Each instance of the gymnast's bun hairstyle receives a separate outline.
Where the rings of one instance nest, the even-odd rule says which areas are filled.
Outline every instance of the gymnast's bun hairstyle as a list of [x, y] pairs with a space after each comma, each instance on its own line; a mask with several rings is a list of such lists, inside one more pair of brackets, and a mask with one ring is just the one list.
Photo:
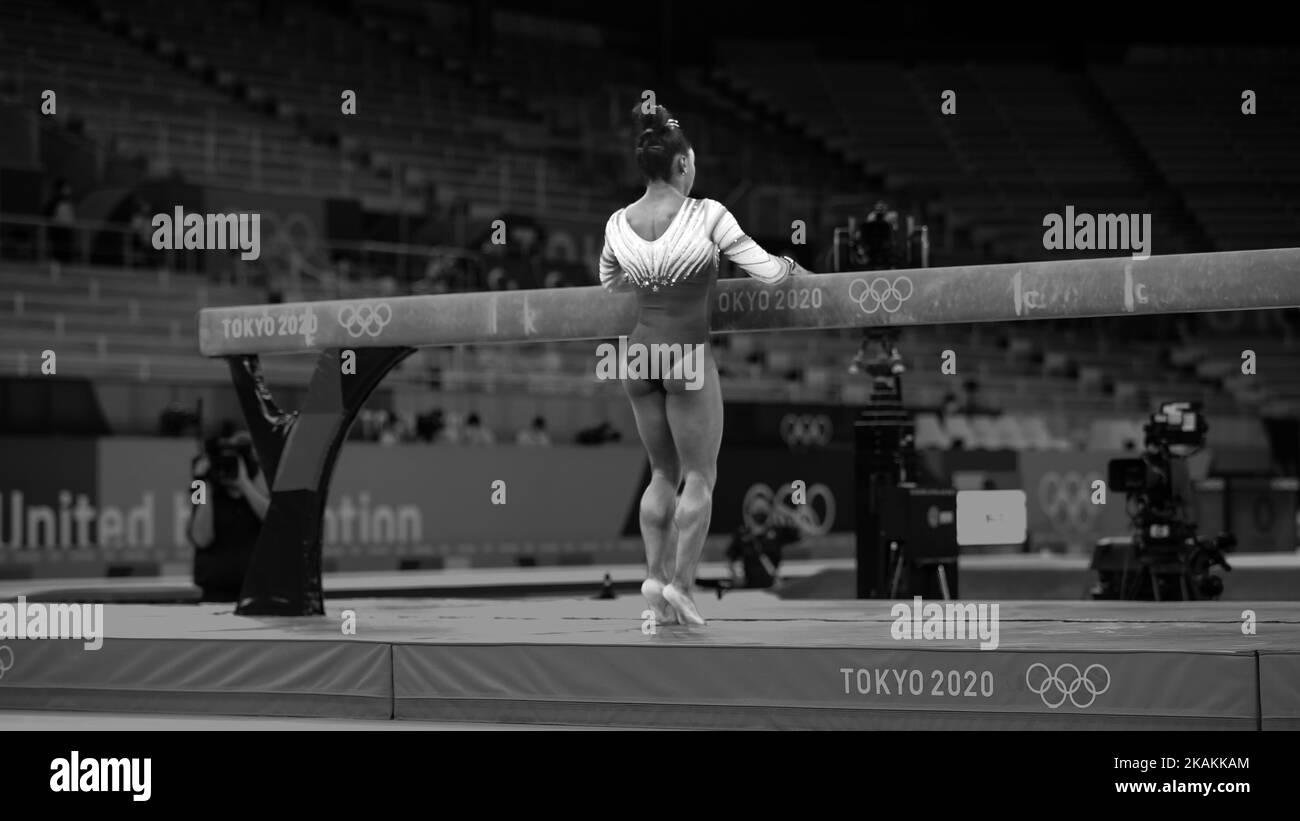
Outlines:
[[672, 162], [677, 155], [689, 152], [691, 146], [678, 122], [664, 106], [658, 105], [650, 112], [645, 111], [643, 105], [639, 104], [633, 109], [638, 134], [635, 145], [635, 152], [638, 165], [647, 181], [671, 179], [672, 173]]

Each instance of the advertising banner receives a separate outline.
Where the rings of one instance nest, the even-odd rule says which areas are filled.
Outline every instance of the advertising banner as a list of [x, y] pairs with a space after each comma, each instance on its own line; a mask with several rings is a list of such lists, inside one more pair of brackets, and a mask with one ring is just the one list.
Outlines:
[[[1296, 510], [1297, 480], [1290, 478], [1232, 478], [1227, 481], [1229, 507], [1224, 512], [1227, 527], [1237, 539], [1237, 552], [1293, 552], [1297, 547]], [[1207, 529], [1203, 524], [1200, 536], [1214, 536], [1217, 531]]]
[[[773, 518], [796, 520], [807, 535], [818, 536], [836, 532], [852, 532], [855, 527], [853, 496], [853, 457], [851, 448], [834, 448], [816, 452], [796, 452], [775, 448], [724, 448], [719, 457], [717, 482], [713, 494], [713, 509], [710, 532], [714, 534], [733, 533], [743, 523], [749, 525], [761, 524]], [[801, 491], [795, 483], [802, 483]]]
[[[0, 437], [0, 577], [23, 577], [49, 574], [48, 565], [60, 565], [77, 553], [84, 557], [110, 553], [127, 543], [127, 517], [122, 509], [104, 510], [98, 496], [96, 439], [90, 438], [46, 438]], [[141, 535], [137, 518], [135, 534]]]
[[724, 446], [757, 446], [780, 447], [795, 450], [817, 450], [836, 444], [852, 445], [854, 438], [853, 423], [859, 412], [859, 408], [841, 405], [802, 403], [727, 403], [724, 413]]
[[[512, 565], [516, 555], [583, 550], [639, 537], [638, 511], [648, 469], [643, 449], [635, 444], [543, 448], [351, 443], [341, 452], [328, 498], [323, 531], [327, 556], [383, 559], [375, 566], [391, 566], [396, 556], [465, 554], [477, 564], [485, 551]], [[116, 564], [188, 566], [193, 554], [185, 536], [190, 512], [190, 465], [197, 446], [190, 440], [151, 438], [0, 437], [0, 577], [102, 575]], [[852, 533], [856, 526], [853, 450], [834, 445], [818, 451], [781, 447], [724, 447], [720, 454], [710, 530], [715, 537], [772, 521], [791, 521], [810, 536]], [[1020, 453], [1018, 457], [1030, 545], [1088, 553], [1097, 539], [1131, 532], [1124, 495], [1106, 491], [1106, 504], [1093, 503], [1094, 483], [1105, 479], [1108, 460], [1120, 453]], [[1294, 549], [1296, 483], [1292, 480], [1232, 481], [1216, 492], [1203, 487], [1193, 496], [1205, 536], [1226, 525], [1239, 536], [1239, 552]], [[1010, 490], [999, 457], [984, 465], [1003, 493]], [[982, 527], [991, 524], [987, 510], [980, 510]]]
[[395, 447], [357, 443], [342, 450], [330, 492], [325, 524], [326, 541], [365, 548], [401, 544], [616, 539], [630, 510], [637, 502], [646, 458], [640, 446], [614, 445], [597, 447], [563, 446], [544, 448], [406, 444]]
[[[642, 488], [645, 458], [640, 446], [523, 448], [409, 444], [393, 447], [355, 442], [341, 451], [325, 513], [325, 555], [392, 556], [431, 547], [518, 543], [522, 551], [538, 543], [617, 540]], [[198, 449], [193, 441], [161, 438], [43, 439], [0, 437], [0, 576], [102, 575], [106, 565], [126, 562], [189, 563], [193, 554], [186, 537], [191, 505], [190, 464]]]
[[[1027, 496], [1029, 534], [1034, 548], [1066, 549], [1070, 552], [1090, 553], [1097, 539], [1109, 536], [1124, 536], [1131, 532], [1125, 497], [1105, 488], [1108, 460], [1126, 455], [1118, 452], [1027, 452], [1019, 454], [1022, 487]], [[1094, 486], [1099, 480], [1105, 492], [1106, 504], [1094, 504]]]

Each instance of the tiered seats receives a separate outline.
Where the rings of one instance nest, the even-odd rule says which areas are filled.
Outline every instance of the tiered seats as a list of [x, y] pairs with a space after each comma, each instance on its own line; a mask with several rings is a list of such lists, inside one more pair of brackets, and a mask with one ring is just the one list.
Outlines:
[[[645, 90], [654, 87], [652, 70], [640, 61], [603, 45], [595, 34], [585, 42], [572, 31], [565, 39], [552, 40], [530, 31], [529, 19], [501, 13], [496, 19], [502, 30], [490, 54], [471, 54], [465, 44], [451, 32], [432, 25], [418, 26], [407, 16], [396, 16], [380, 7], [366, 7], [362, 12], [369, 26], [382, 35], [407, 37], [452, 60], [470, 63], [509, 98], [525, 101], [540, 113], [554, 146], [573, 155], [585, 175], [610, 201], [599, 200], [600, 207], [622, 204], [618, 199], [641, 182], [629, 155], [633, 137], [631, 112]], [[658, 99], [670, 107], [691, 136], [701, 162], [697, 190], [741, 209], [747, 183], [793, 190], [795, 202], [781, 201], [771, 211], [751, 214], [745, 225], [753, 233], [788, 232], [792, 215], [813, 225], [820, 213], [810, 206], [794, 215], [790, 211], [801, 207], [799, 194], [855, 191], [851, 180], [845, 180], [828, 158], [777, 130], [686, 71], [678, 89]]]
[[[1044, 214], [1064, 212], [1066, 205], [1073, 205], [1077, 214], [1152, 214], [1152, 251], [1168, 255], [1188, 251], [1186, 239], [1176, 229], [1176, 215], [1161, 207], [1148, 181], [1140, 178], [1099, 122], [1089, 113], [1071, 79], [1054, 68], [1025, 66], [972, 66], [961, 69], [917, 70], [917, 84], [927, 90], [925, 99], [937, 102], [943, 88], [957, 89], [964, 104], [955, 116], [943, 117], [938, 124], [950, 130], [956, 149], [976, 165], [999, 193], [1011, 220], [1001, 230], [1017, 259], [1059, 258], [1063, 252], [1045, 250], [1042, 245]], [[1076, 251], [1073, 256], [1112, 256], [1115, 251]], [[972, 214], [979, 214], [980, 202], [967, 200], [966, 207]]]
[[[1175, 360], [1206, 382], [1219, 385], [1242, 407], [1264, 417], [1293, 417], [1300, 413], [1300, 346], [1293, 340], [1274, 340], [1270, 350], [1259, 350], [1258, 338], [1236, 336], [1216, 340], [1212, 346], [1202, 342], [1187, 343], [1176, 350]], [[1249, 349], [1256, 351], [1255, 373], [1242, 373], [1243, 361], [1241, 352]]]
[[[1293, 92], [1300, 82], [1300, 65], [1205, 65], [1132, 63], [1121, 66], [1094, 66], [1092, 74], [1113, 105], [1154, 158], [1162, 171], [1183, 195], [1219, 251], [1291, 245], [1300, 237], [1300, 214], [1294, 194], [1300, 190], [1300, 158], [1294, 148], [1300, 141], [1300, 103]], [[1242, 92], [1248, 88], [1258, 94], [1258, 114], [1242, 114]]]
[[[444, 200], [460, 197], [506, 209], [535, 206], [532, 196], [537, 176], [517, 151], [506, 151], [505, 133], [525, 137], [531, 125], [507, 108], [386, 43], [372, 38], [326, 13], [307, 6], [287, 7], [280, 22], [261, 20], [253, 9], [236, 4], [183, 8], [154, 0], [131, 0], [123, 9], [132, 23], [176, 43], [178, 48], [213, 67], [229, 84], [246, 86], [251, 97], [272, 102], [285, 117], [302, 117], [317, 131], [343, 135], [345, 148], [368, 152], [403, 184], [435, 181]], [[573, 192], [550, 179], [552, 206], [574, 208]], [[344, 89], [357, 93], [357, 114], [343, 115], [341, 96]]]
[[383, 196], [388, 187], [375, 177], [341, 162], [338, 156], [303, 139], [291, 126], [254, 112], [160, 59], [142, 54], [135, 47], [57, 6], [32, 0], [15, 0], [0, 5], [0, 71], [24, 98], [38, 100], [43, 89], [56, 90], [59, 116], [84, 122], [86, 132], [108, 148], [124, 155], [146, 157], [154, 173], [180, 172], [193, 181], [252, 190], [330, 195]]
[[[1152, 214], [1152, 249], [1159, 254], [1183, 253], [1199, 247], [1187, 231], [1184, 212], [1159, 193], [1148, 167], [1129, 155], [1089, 106], [1084, 87], [1094, 80], [1221, 251], [1291, 243], [1300, 225], [1294, 194], [1300, 187], [1300, 161], [1291, 147], [1300, 142], [1300, 106], [1290, 92], [1300, 80], [1300, 67], [1292, 65], [1238, 67], [1130, 64], [1092, 67], [1089, 81], [1045, 67], [935, 66], [907, 71], [898, 65], [767, 61], [739, 56], [719, 71], [728, 81], [807, 124], [809, 129], [895, 182], [930, 192], [948, 207], [954, 225], [969, 227], [974, 239], [1018, 260], [1061, 257], [1042, 248], [1042, 218], [1072, 204], [1078, 214]], [[1260, 114], [1245, 117], [1240, 111], [1243, 88], [1259, 94]], [[957, 93], [957, 114], [946, 117], [938, 111], [943, 91]], [[1095, 251], [1073, 252], [1075, 256], [1111, 254]]]

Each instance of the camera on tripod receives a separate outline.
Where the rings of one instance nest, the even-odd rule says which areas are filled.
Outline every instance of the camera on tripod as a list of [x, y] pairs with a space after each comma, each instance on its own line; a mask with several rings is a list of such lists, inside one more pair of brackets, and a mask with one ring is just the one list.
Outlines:
[[862, 218], [849, 217], [846, 224], [834, 229], [832, 242], [830, 263], [832, 271], [890, 270], [900, 268], [924, 268], [929, 266], [929, 243], [928, 226], [921, 224], [911, 215], [902, 216], [882, 200]]
[[1185, 513], [1181, 486], [1191, 487], [1181, 461], [1205, 445], [1208, 426], [1199, 403], [1173, 402], [1163, 404], [1144, 426], [1144, 456], [1109, 461], [1107, 482], [1111, 492], [1123, 492], [1134, 531], [1130, 537], [1098, 540], [1090, 567], [1099, 574], [1092, 596], [1096, 599], [1157, 600], [1187, 600], [1216, 598], [1224, 592], [1222, 578], [1212, 572], [1215, 568], [1231, 570], [1223, 554], [1235, 547], [1236, 539], [1226, 532], [1211, 539], [1198, 537], [1196, 525]]

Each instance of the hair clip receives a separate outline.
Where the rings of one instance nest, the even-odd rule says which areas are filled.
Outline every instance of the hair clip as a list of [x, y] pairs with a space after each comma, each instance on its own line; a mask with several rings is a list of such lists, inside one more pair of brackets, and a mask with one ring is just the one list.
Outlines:
[[666, 121], [666, 126], [669, 128], [680, 128], [680, 125], [677, 119], [671, 118]]

